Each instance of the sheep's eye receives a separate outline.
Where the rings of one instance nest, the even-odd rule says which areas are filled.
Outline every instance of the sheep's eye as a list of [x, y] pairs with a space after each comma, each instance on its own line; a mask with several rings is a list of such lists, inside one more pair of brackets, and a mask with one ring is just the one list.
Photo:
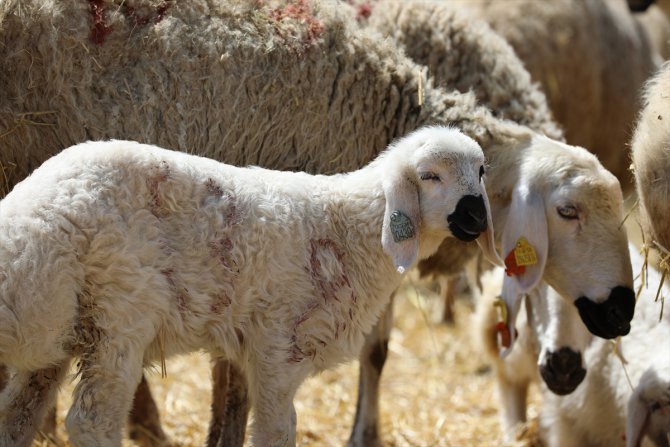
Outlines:
[[481, 166], [479, 170], [479, 180], [481, 181], [485, 173], [485, 171], [484, 166]]
[[573, 206], [565, 205], [567, 206], [560, 206], [556, 209], [558, 213], [562, 218], [571, 220], [573, 219], [577, 219], [578, 217], [578, 213], [577, 209]]
[[420, 175], [420, 179], [423, 180], [436, 181], [440, 181], [440, 177], [436, 174], [432, 172], [421, 172]]

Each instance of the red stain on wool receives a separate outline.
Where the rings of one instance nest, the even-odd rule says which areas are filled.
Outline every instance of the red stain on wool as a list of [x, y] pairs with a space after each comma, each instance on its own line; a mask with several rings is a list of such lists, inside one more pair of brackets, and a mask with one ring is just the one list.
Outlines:
[[[306, 34], [302, 43], [304, 47], [308, 47], [312, 45], [324, 31], [324, 27], [320, 20], [313, 15], [308, 0], [297, 0], [284, 6], [270, 10], [269, 14], [272, 19], [278, 22], [281, 22], [288, 19], [300, 22], [306, 27]], [[277, 32], [281, 37], [285, 37], [278, 27]]]
[[105, 0], [87, 0], [90, 6], [93, 24], [90, 34], [91, 41], [99, 45], [103, 43], [107, 35], [112, 32], [112, 27], [107, 25], [104, 15], [104, 6]]
[[222, 197], [223, 195], [223, 191], [220, 185], [219, 185], [212, 179], [210, 178], [209, 177], [205, 183], [205, 186], [208, 194], [212, 196], [218, 197]]
[[[318, 287], [325, 302], [331, 300], [340, 301], [337, 296], [337, 291], [346, 286], [351, 288], [350, 282], [344, 266], [344, 255], [335, 242], [329, 239], [312, 239], [310, 242], [310, 261], [309, 273], [311, 278]], [[342, 267], [342, 274], [335, 280], [330, 280], [323, 277], [321, 263], [318, 257], [318, 252], [322, 250], [328, 250], [332, 252]], [[351, 298], [354, 303], [356, 302], [356, 296], [352, 293]]]
[[218, 294], [214, 299], [210, 307], [210, 311], [215, 314], [221, 314], [225, 308], [229, 307], [232, 302], [229, 296], [225, 294]]
[[162, 209], [162, 203], [159, 192], [161, 183], [164, 183], [169, 178], [170, 172], [169, 165], [163, 160], [159, 165], [153, 168], [153, 173], [146, 179], [146, 184], [149, 194], [149, 210], [157, 217], [161, 217], [166, 214], [166, 210]]
[[[107, 35], [112, 32], [112, 27], [107, 24], [105, 18], [105, 0], [88, 0], [91, 10], [93, 24], [91, 29], [90, 38], [92, 42], [99, 45], [103, 44]], [[150, 24], [156, 24], [163, 20], [171, 4], [171, 0], [164, 0], [149, 15], [141, 16], [135, 8], [124, 3], [120, 10], [123, 15], [133, 23], [134, 27], [138, 27]]]
[[215, 258], [228, 270], [232, 272], [236, 272], [236, 266], [234, 261], [230, 257], [233, 246], [232, 242], [229, 238], [225, 237], [207, 244], [210, 249], [210, 255]]
[[188, 290], [182, 287], [178, 287], [176, 282], [174, 278], [174, 269], [169, 268], [161, 270], [161, 274], [165, 276], [167, 282], [170, 287], [175, 295], [177, 303], [177, 307], [180, 313], [184, 313], [188, 311]]

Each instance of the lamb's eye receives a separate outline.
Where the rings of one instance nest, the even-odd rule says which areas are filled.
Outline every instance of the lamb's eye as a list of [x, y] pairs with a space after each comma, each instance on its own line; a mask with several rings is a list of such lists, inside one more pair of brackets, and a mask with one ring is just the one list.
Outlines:
[[481, 166], [479, 170], [479, 180], [481, 181], [485, 173], [485, 171], [484, 166]]
[[579, 218], [578, 217], [578, 212], [576, 208], [573, 206], [568, 205], [564, 206], [560, 206], [556, 208], [558, 213], [562, 218], [570, 220]]
[[421, 172], [419, 175], [421, 180], [436, 181], [440, 182], [440, 177], [436, 174], [432, 172]]

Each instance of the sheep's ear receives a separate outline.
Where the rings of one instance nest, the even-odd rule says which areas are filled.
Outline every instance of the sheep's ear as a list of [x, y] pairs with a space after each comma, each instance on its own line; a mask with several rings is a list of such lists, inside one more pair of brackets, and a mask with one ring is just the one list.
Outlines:
[[634, 392], [628, 402], [626, 430], [626, 447], [640, 447], [642, 440], [644, 431], [646, 427], [649, 416], [649, 408], [642, 400], [638, 392]]
[[420, 211], [418, 185], [402, 172], [382, 183], [386, 201], [382, 233], [382, 246], [385, 252], [390, 255], [398, 272], [403, 273], [414, 263], [418, 255], [419, 242]]
[[530, 291], [539, 284], [543, 276], [547, 258], [548, 246], [548, 233], [544, 202], [542, 196], [538, 193], [530, 190], [526, 184], [522, 183], [517, 185], [514, 190], [510, 207], [502, 237], [502, 255], [507, 260], [511, 253], [523, 238], [533, 250], [535, 262], [529, 265], [525, 265], [523, 273], [515, 272], [507, 268], [501, 295], [507, 307], [508, 325], [511, 341], [509, 348], [501, 354], [505, 355], [511, 350], [515, 336], [514, 325], [523, 295]]

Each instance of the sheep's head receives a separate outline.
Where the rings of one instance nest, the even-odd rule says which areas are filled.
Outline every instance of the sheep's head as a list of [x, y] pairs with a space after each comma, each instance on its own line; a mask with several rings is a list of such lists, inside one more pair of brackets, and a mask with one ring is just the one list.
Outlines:
[[384, 170], [383, 188], [386, 200], [386, 208], [383, 225], [382, 244], [386, 252], [390, 254], [401, 273], [421, 258], [425, 258], [434, 252], [444, 238], [452, 236], [464, 241], [477, 240], [487, 256], [496, 261], [489, 203], [483, 183], [485, 170], [483, 152], [477, 143], [457, 130], [444, 127], [428, 127], [413, 133], [395, 143], [380, 159]]
[[520, 296], [533, 288], [543, 279], [576, 305], [583, 322], [593, 334], [607, 339], [628, 334], [634, 309], [633, 278], [623, 220], [623, 199], [619, 183], [613, 175], [604, 169], [595, 157], [584, 149], [565, 145], [543, 137], [534, 136], [520, 166], [517, 182], [513, 188], [502, 238], [502, 254], [508, 259], [523, 236], [535, 250], [535, 260], [521, 271], [509, 271], [503, 286], [503, 295], [511, 308], [511, 316], [517, 315]]

